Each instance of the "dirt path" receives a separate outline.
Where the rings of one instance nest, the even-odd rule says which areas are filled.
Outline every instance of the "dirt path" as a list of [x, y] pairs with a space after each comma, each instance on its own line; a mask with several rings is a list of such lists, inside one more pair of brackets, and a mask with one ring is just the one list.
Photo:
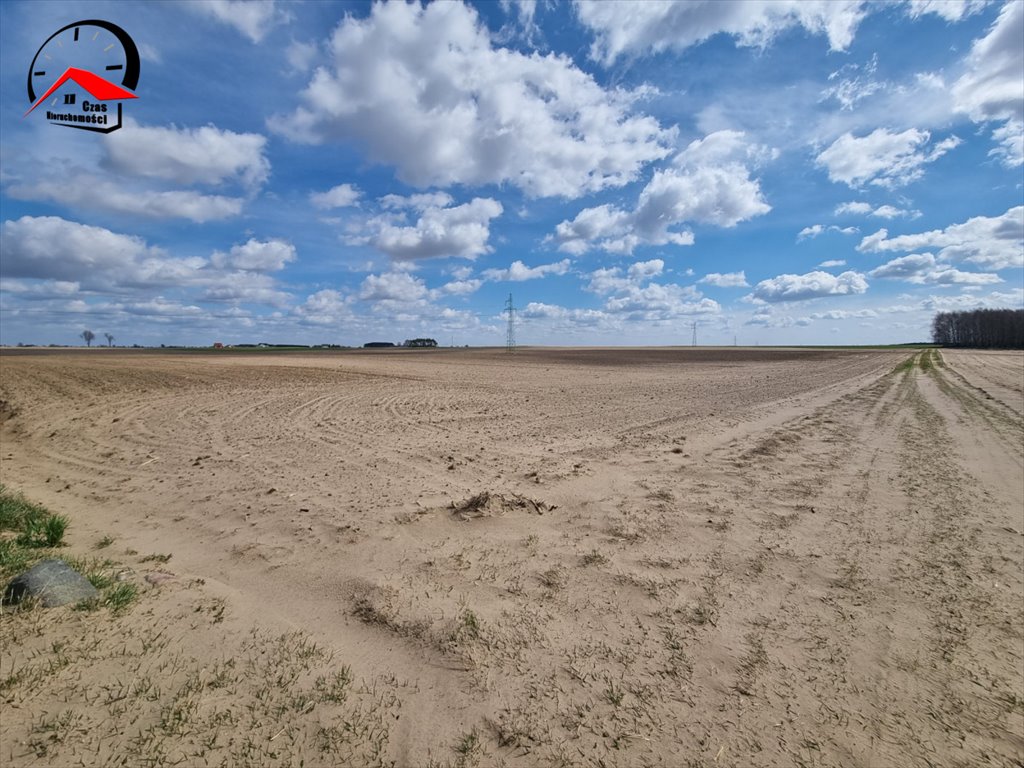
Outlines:
[[[738, 659], [735, 689], [750, 696], [735, 729], [741, 764], [763, 748], [772, 755], [753, 759], [756, 764], [874, 765], [1015, 764], [1024, 753], [1024, 710], [1019, 692], [1024, 684], [1024, 640], [1021, 602], [1024, 549], [1019, 454], [1007, 449], [1008, 423], [993, 429], [992, 416], [980, 406], [958, 415], [961, 402], [974, 402], [964, 384], [946, 375], [935, 352], [925, 352], [908, 368], [768, 435], [736, 457], [751, 482], [743, 501], [769, 517], [745, 515], [750, 539], [756, 525], [771, 532], [757, 536], [767, 568], [758, 563], [729, 592], [757, 597], [729, 610], [736, 625], [722, 629], [721, 645], [746, 630], [746, 654]], [[742, 540], [734, 515], [729, 543]], [[743, 572], [738, 564], [726, 572]]]
[[[1024, 759], [1024, 439], [1018, 383], [1024, 357], [924, 351], [902, 365], [907, 354], [645, 356], [622, 365], [622, 355], [524, 355], [513, 369], [499, 356], [290, 360], [272, 365], [155, 359], [145, 366], [65, 359], [2, 360], [0, 383], [17, 414], [4, 425], [3, 474], [49, 505], [65, 505], [87, 521], [84, 534], [118, 529], [121, 543], [140, 551], [173, 551], [175, 567], [218, 588], [238, 617], [270, 616], [309, 631], [363, 676], [386, 682], [403, 709], [387, 734], [387, 755], [398, 764], [750, 766], [1019, 765]], [[455, 515], [449, 504], [489, 492]], [[474, 732], [473, 748], [452, 751]]]

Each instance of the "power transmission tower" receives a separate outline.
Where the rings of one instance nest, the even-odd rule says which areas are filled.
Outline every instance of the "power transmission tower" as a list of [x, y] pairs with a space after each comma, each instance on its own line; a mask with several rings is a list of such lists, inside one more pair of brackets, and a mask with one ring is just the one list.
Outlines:
[[692, 346], [697, 347], [697, 324], [695, 320], [692, 324]]
[[504, 311], [508, 314], [506, 344], [506, 351], [510, 353], [515, 351], [516, 346], [515, 331], [515, 309], [511, 292], [505, 304]]

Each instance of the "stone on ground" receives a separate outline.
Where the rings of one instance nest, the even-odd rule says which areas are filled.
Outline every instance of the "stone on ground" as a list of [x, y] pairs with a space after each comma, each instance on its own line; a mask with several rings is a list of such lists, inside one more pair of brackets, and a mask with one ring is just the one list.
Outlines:
[[68, 565], [65, 561], [58, 559], [48, 559], [37, 564], [11, 581], [4, 592], [3, 605], [17, 604], [28, 598], [37, 597], [44, 607], [55, 607], [78, 602], [98, 596], [99, 592], [87, 579]]

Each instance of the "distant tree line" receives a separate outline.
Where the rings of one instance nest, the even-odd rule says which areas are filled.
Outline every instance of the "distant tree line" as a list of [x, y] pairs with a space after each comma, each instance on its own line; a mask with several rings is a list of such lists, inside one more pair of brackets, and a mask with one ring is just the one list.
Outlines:
[[953, 347], [993, 348], [1024, 348], [1024, 310], [996, 309], [978, 309], [973, 311], [943, 312], [936, 315], [932, 323], [932, 339], [937, 344]]

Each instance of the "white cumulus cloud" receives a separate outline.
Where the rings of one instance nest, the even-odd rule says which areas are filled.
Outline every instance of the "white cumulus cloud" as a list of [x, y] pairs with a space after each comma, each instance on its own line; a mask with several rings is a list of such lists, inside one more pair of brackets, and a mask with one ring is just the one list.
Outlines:
[[[476, 198], [462, 205], [450, 207], [439, 207], [428, 204], [416, 210], [416, 220], [410, 224], [390, 214], [373, 218], [366, 222], [361, 233], [348, 237], [349, 244], [369, 244], [396, 260], [412, 260], [450, 256], [473, 259], [492, 250], [488, 244], [491, 219], [500, 216], [503, 210], [501, 204], [491, 198]], [[447, 203], [451, 198], [446, 195], [434, 201]]]
[[985, 285], [1003, 282], [998, 275], [991, 273], [966, 272], [940, 263], [933, 254], [923, 253], [896, 258], [868, 273], [871, 278], [898, 279], [917, 284], [962, 285]]
[[361, 194], [360, 190], [354, 185], [345, 183], [336, 186], [324, 192], [310, 194], [310, 201], [316, 208], [327, 209], [350, 207], [358, 204]]
[[224, 274], [212, 274], [207, 279], [200, 278], [197, 283], [207, 285], [200, 297], [206, 301], [228, 302], [234, 304], [245, 302], [263, 304], [276, 307], [286, 307], [291, 298], [289, 294], [280, 290], [272, 277], [257, 272], [235, 271]]
[[925, 165], [936, 160], [961, 143], [958, 137], [952, 136], [930, 147], [931, 135], [928, 131], [911, 129], [896, 133], [884, 128], [880, 128], [863, 137], [856, 137], [849, 133], [842, 135], [816, 157], [817, 164], [826, 169], [830, 180], [844, 183], [854, 188], [869, 184], [892, 188], [906, 185], [922, 177]]
[[488, 281], [508, 281], [517, 282], [540, 278], [549, 275], [564, 275], [568, 270], [571, 263], [569, 259], [564, 259], [558, 262], [531, 267], [527, 267], [522, 261], [516, 260], [506, 269], [486, 269], [482, 274]]
[[827, 232], [834, 232], [846, 235], [858, 234], [859, 230], [855, 227], [841, 227], [834, 225], [828, 225], [816, 224], [804, 228], [798, 233], [797, 242], [807, 239], [813, 239]]
[[934, 269], [936, 262], [934, 255], [927, 253], [899, 257], [871, 271], [870, 276], [876, 278], [895, 278], [906, 279]]
[[891, 219], [909, 216], [915, 218], [920, 215], [920, 211], [911, 211], [886, 204], [878, 207], [872, 211], [871, 215], [881, 218]]
[[655, 171], [651, 180], [642, 191], [633, 210], [626, 210], [609, 204], [583, 209], [573, 220], [560, 222], [551, 238], [562, 251], [578, 255], [595, 248], [614, 253], [631, 254], [638, 245], [689, 245], [693, 243], [692, 231], [678, 228], [692, 222], [728, 228], [772, 210], [762, 196], [759, 181], [751, 177], [752, 169], [775, 156], [771, 149], [746, 143], [742, 132], [720, 131], [693, 142], [673, 159], [671, 168]]
[[105, 164], [124, 174], [168, 180], [181, 184], [218, 184], [229, 181], [237, 181], [249, 186], [258, 186], [267, 180], [271, 164], [265, 157], [266, 137], [253, 133], [238, 133], [211, 125], [195, 128], [180, 128], [176, 126], [149, 126], [133, 123], [107, 137], [103, 145], [106, 153]]
[[247, 271], [275, 271], [283, 269], [287, 264], [295, 260], [297, 256], [296, 249], [292, 244], [280, 239], [261, 241], [252, 238], [243, 244], [233, 246], [228, 253], [216, 252], [210, 257], [213, 265], [220, 268], [230, 268]]
[[980, 11], [993, 0], [907, 0], [908, 6], [908, 12], [911, 17], [916, 17], [926, 13], [933, 13], [950, 22], [955, 22]]
[[421, 193], [405, 196], [389, 194], [377, 199], [381, 206], [387, 209], [402, 209], [409, 208], [414, 210], [421, 211], [431, 208], [443, 208], [451, 205], [454, 200], [448, 193], [436, 191], [436, 192]]
[[18, 219], [5, 221], [0, 233], [3, 255], [3, 274], [12, 278], [31, 278], [93, 284], [107, 281], [110, 274], [119, 273], [128, 276], [134, 274], [143, 263], [165, 259], [164, 251], [144, 244], [143, 239], [53, 216], [24, 216]]
[[989, 152], [990, 156], [997, 157], [1006, 167], [1013, 168], [1024, 165], [1024, 121], [1008, 120], [1004, 125], [992, 131], [992, 136], [998, 145]]
[[243, 210], [245, 198], [206, 194], [193, 190], [157, 190], [118, 182], [103, 176], [80, 171], [63, 178], [43, 178], [31, 183], [11, 185], [7, 191], [12, 197], [30, 200], [50, 200], [77, 210], [103, 211], [162, 219], [177, 218], [187, 219], [197, 223], [219, 220], [239, 215]]
[[[99, 163], [84, 168], [77, 163], [86, 158], [46, 164], [21, 178], [32, 180], [11, 183], [7, 192], [18, 199], [54, 201], [76, 212], [97, 211], [159, 219], [183, 218], [200, 224], [239, 215], [270, 174], [270, 164], [265, 155], [266, 138], [255, 133], [237, 133], [210, 125], [198, 128], [181, 128], [174, 126], [148, 126], [129, 120], [123, 130], [107, 136], [98, 148], [101, 154]], [[194, 189], [194, 185], [215, 186], [216, 192]]]
[[1003, 282], [998, 275], [990, 273], [965, 272], [951, 267], [946, 267], [933, 270], [910, 280], [910, 282], [917, 282], [925, 284], [954, 285], [988, 285]]
[[713, 300], [704, 297], [692, 286], [683, 286], [672, 283], [656, 283], [651, 280], [663, 271], [664, 263], [660, 258], [647, 261], [634, 263], [624, 270], [618, 267], [602, 268], [591, 272], [586, 290], [606, 298], [602, 310], [606, 315], [630, 320], [663, 321], [686, 316], [719, 313], [720, 305]]
[[835, 210], [835, 215], [852, 214], [857, 214], [859, 215], [872, 213], [873, 209], [871, 205], [865, 202], [859, 201], [853, 201], [840, 204]]
[[1024, 67], [1024, 47], [1019, 43], [1024, 32], [1024, 5], [1018, 2], [1006, 2], [987, 35], [975, 41], [966, 61], [967, 71], [952, 85], [957, 106], [977, 121], [1014, 119], [1024, 121], [1024, 107], [1020, 91], [1021, 72]]
[[826, 35], [833, 50], [843, 50], [851, 43], [858, 24], [867, 11], [860, 0], [764, 0], [760, 2], [677, 2], [673, 0], [645, 0], [641, 2], [608, 2], [604, 0], [576, 0], [576, 10], [580, 21], [596, 35], [590, 52], [593, 58], [609, 64], [622, 55], [685, 49], [718, 34], [731, 35], [740, 45], [765, 47], [780, 33], [799, 25], [812, 33]]
[[282, 241], [250, 241], [225, 253], [215, 252], [209, 259], [200, 257], [175, 257], [137, 237], [56, 217], [26, 217], [5, 221], [0, 232], [0, 249], [3, 253], [2, 271], [4, 277], [75, 283], [90, 293], [115, 295], [136, 294], [144, 295], [158, 288], [199, 289], [203, 300], [236, 302], [245, 301], [284, 306], [290, 301], [290, 295], [281, 290], [273, 278], [260, 272], [279, 268], [295, 257], [293, 246]]
[[641, 281], [662, 274], [664, 267], [664, 261], [661, 259], [652, 259], [647, 261], [637, 262], [630, 265], [627, 270], [627, 274], [630, 280]]
[[708, 274], [697, 282], [720, 287], [749, 287], [745, 275], [744, 271], [730, 273], [712, 273]]
[[463, 279], [451, 281], [443, 285], [439, 290], [441, 294], [452, 295], [467, 295], [473, 293], [479, 289], [484, 282], [479, 279]]
[[377, 302], [391, 301], [400, 302], [413, 302], [427, 297], [428, 291], [423, 281], [403, 271], [367, 276], [362, 283], [358, 297], [363, 300]]
[[305, 301], [294, 309], [294, 313], [303, 321], [315, 326], [336, 326], [343, 320], [349, 319], [352, 315], [351, 298], [336, 290], [330, 289], [323, 289], [308, 296]]
[[967, 262], [985, 269], [995, 270], [1024, 266], [1024, 206], [1017, 206], [996, 217], [979, 216], [941, 230], [890, 237], [884, 228], [862, 240], [857, 250], [862, 252], [915, 251], [927, 248], [938, 249], [938, 258], [945, 262]]
[[602, 310], [579, 308], [570, 308], [539, 302], [531, 302], [518, 313], [520, 317], [529, 320], [552, 321], [560, 328], [573, 327], [608, 327], [615, 324], [615, 318]]
[[868, 309], [854, 311], [834, 310], [822, 313], [811, 313], [810, 318], [814, 320], [819, 320], [823, 319], [832, 320], [841, 320], [854, 318], [859, 319], [865, 319], [876, 318], [879, 314], [874, 310]]
[[1021, 83], [1024, 66], [1024, 3], [1011, 1], [1006, 3], [986, 36], [975, 41], [966, 60], [967, 70], [953, 85], [952, 91], [957, 109], [968, 114], [974, 122], [1004, 121], [1003, 125], [992, 133], [998, 145], [993, 152], [1007, 167], [1018, 167], [1024, 164], [1024, 96]]
[[789, 301], [799, 301], [827, 296], [861, 294], [866, 292], [868, 284], [863, 275], [854, 271], [846, 271], [837, 276], [823, 271], [815, 271], [801, 275], [785, 274], [759, 282], [750, 295], [753, 300], [771, 303]]
[[286, 20], [287, 16], [275, 6], [274, 0], [189, 0], [184, 7], [233, 27], [255, 44], [261, 42], [271, 28]]
[[1008, 306], [1024, 307], [1024, 292], [1019, 289], [1015, 292], [993, 292], [985, 296], [963, 293], [958, 295], [942, 296], [931, 295], [920, 303], [920, 308], [930, 312], [968, 310], [987, 308], [1004, 308]]
[[870, 204], [860, 201], [841, 203], [835, 210], [835, 215], [839, 216], [846, 215], [869, 215], [879, 218], [889, 219], [902, 218], [917, 218], [921, 216], [921, 211], [905, 208], [901, 208], [887, 204], [874, 207]]
[[634, 112], [634, 106], [648, 91], [603, 87], [565, 56], [528, 54], [496, 46], [474, 8], [454, 2], [428, 4], [396, 2], [374, 4], [367, 19], [347, 16], [335, 30], [329, 45], [331, 65], [319, 68], [300, 96], [302, 104], [292, 115], [274, 118], [272, 125], [292, 138], [307, 142], [355, 141], [364, 147], [372, 161], [394, 166], [400, 179], [416, 187], [511, 183], [530, 197], [559, 196], [569, 198], [632, 182], [647, 163], [667, 156], [675, 133], [662, 128], [655, 119]]
[[[580, 256], [595, 246], [610, 252], [630, 252], [640, 241], [639, 237], [632, 233], [633, 221], [631, 214], [615, 206], [607, 204], [581, 210], [572, 221], [564, 221], [557, 225], [552, 240], [558, 243], [558, 250]], [[689, 244], [693, 242], [692, 234], [685, 232], [675, 234], [675, 244]]]

